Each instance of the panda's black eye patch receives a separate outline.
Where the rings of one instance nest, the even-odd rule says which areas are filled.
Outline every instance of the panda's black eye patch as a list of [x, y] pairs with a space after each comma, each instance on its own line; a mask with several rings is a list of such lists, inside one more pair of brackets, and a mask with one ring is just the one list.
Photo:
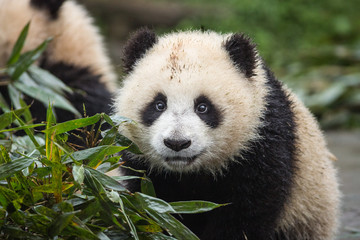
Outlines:
[[157, 118], [159, 118], [161, 114], [165, 111], [166, 111], [167, 105], [167, 98], [164, 94], [160, 93], [158, 93], [151, 102], [147, 104], [145, 108], [141, 111], [141, 115], [142, 123], [147, 126], [151, 126]]
[[194, 104], [194, 110], [195, 112], [201, 120], [205, 122], [206, 124], [212, 128], [215, 128], [220, 124], [221, 120], [221, 113], [215, 106], [206, 96], [202, 95], [195, 99]]

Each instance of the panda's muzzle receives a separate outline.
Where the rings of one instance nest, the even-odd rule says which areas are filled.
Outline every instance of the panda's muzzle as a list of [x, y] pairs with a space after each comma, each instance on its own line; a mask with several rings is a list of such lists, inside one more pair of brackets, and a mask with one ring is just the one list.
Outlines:
[[181, 140], [165, 139], [164, 140], [164, 145], [169, 148], [177, 152], [178, 152], [191, 146], [191, 140], [185, 139]]

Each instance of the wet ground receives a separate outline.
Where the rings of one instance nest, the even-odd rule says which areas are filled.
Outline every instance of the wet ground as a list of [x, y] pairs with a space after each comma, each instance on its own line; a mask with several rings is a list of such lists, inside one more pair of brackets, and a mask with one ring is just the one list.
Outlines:
[[329, 147], [333, 153], [337, 156], [338, 160], [335, 164], [338, 168], [338, 172], [341, 185], [341, 190], [343, 194], [341, 222], [341, 227], [337, 240], [360, 240], [360, 130], [356, 131], [350, 132], [327, 132], [326, 135]]

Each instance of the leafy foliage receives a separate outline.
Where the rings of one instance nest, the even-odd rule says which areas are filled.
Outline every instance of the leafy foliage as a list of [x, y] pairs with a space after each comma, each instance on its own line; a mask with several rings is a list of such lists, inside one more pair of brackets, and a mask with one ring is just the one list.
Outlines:
[[[31, 65], [45, 49], [48, 40], [32, 51], [20, 55], [29, 27], [29, 23], [21, 34], [14, 48], [6, 69], [2, 70], [8, 80], [7, 85], [11, 102], [15, 109], [10, 109], [3, 97], [1, 96], [0, 106], [3, 112], [0, 117], [0, 239], [149, 239], [198, 239], [195, 235], [172, 215], [177, 214], [191, 214], [209, 211], [222, 205], [201, 201], [194, 201], [169, 203], [157, 198], [151, 181], [145, 175], [140, 178], [142, 192], [131, 193], [119, 182], [140, 177], [124, 176], [111, 177], [106, 173], [121, 166], [121, 155], [124, 150], [140, 154], [139, 149], [117, 131], [122, 123], [135, 124], [127, 118], [111, 117], [103, 113], [88, 117], [76, 119], [57, 124], [52, 106], [60, 107], [76, 113], [71, 104], [65, 101], [63, 91], [72, 92], [62, 82], [47, 72]], [[32, 124], [31, 114], [22, 97], [22, 92], [44, 103], [53, 102], [53, 105], [49, 105], [44, 123]], [[68, 143], [68, 137], [74, 131], [81, 131], [85, 136], [83, 141], [88, 147], [79, 151], [74, 144]], [[111, 125], [110, 129], [101, 131], [103, 124]], [[19, 136], [15, 133], [20, 130], [27, 135]], [[41, 85], [44, 91], [35, 90]]]
[[[154, 189], [150, 181], [144, 176], [142, 180], [143, 192], [150, 194], [128, 192], [118, 181], [127, 177], [118, 177], [116, 180], [105, 173], [120, 166], [121, 151], [130, 149], [129, 146], [122, 146], [116, 143], [121, 136], [114, 137], [109, 132], [120, 127], [104, 114], [99, 114], [91, 117], [55, 124], [52, 108], [48, 107], [46, 128], [34, 136], [29, 130], [27, 137], [14, 137], [8, 140], [10, 144], [6, 148], [1, 144], [0, 173], [0, 238], [5, 239], [19, 239], [23, 238], [42, 239], [54, 238], [69, 239], [133, 239], [198, 239], [195, 235], [170, 214], [181, 214], [198, 213], [210, 210], [220, 206], [209, 202], [197, 201], [169, 203], [155, 197]], [[68, 131], [94, 124], [97, 121], [110, 124], [113, 128], [104, 133], [103, 141], [107, 144], [74, 152], [67, 144], [63, 135]], [[32, 147], [25, 148], [13, 147], [18, 142], [25, 139], [32, 142]], [[15, 116], [13, 120], [19, 120], [16, 110], [9, 112]]]

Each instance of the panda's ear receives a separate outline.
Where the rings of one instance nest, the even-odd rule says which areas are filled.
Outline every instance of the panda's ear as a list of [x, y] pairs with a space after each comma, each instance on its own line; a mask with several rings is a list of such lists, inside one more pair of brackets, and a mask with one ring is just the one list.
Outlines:
[[155, 32], [145, 27], [140, 29], [133, 33], [127, 42], [124, 47], [123, 57], [124, 67], [125, 72], [128, 73], [132, 71], [134, 66], [137, 61], [143, 57], [147, 50], [148, 50], [157, 42], [157, 38]]
[[235, 66], [241, 70], [245, 75], [248, 78], [255, 75], [254, 71], [258, 58], [257, 54], [256, 45], [252, 42], [250, 38], [243, 34], [236, 33], [232, 35], [225, 41], [224, 46]]
[[50, 12], [49, 13], [52, 19], [56, 19], [58, 17], [58, 13], [60, 8], [65, 0], [31, 0], [31, 5], [38, 8], [43, 9], [45, 9]]

